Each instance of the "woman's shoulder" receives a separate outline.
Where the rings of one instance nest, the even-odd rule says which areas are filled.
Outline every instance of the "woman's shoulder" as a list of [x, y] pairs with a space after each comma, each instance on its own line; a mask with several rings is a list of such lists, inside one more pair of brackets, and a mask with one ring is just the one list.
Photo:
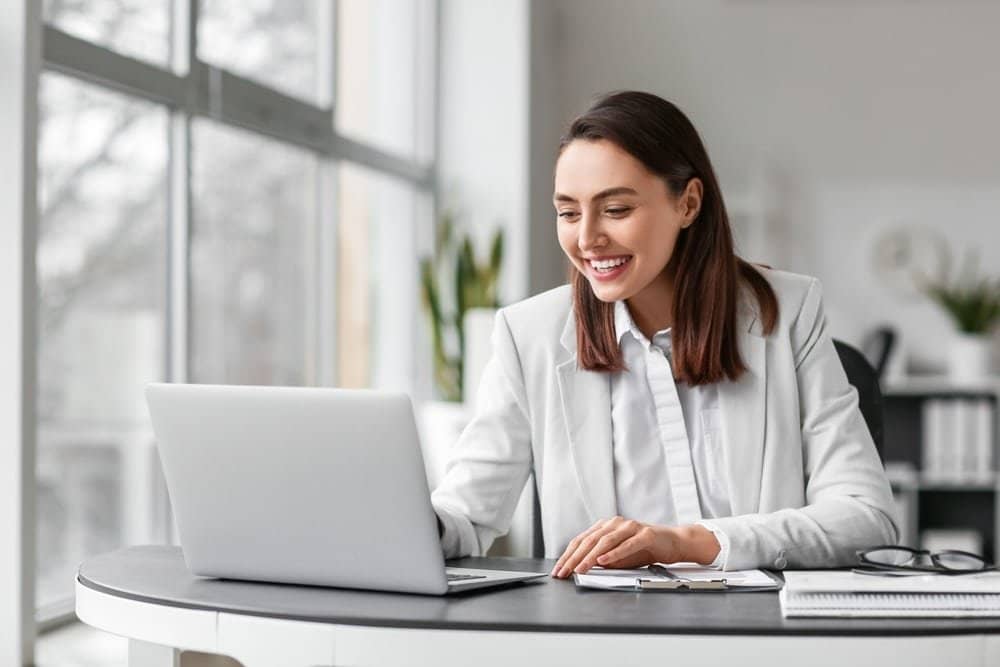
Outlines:
[[796, 273], [755, 264], [754, 268], [760, 272], [772, 287], [780, 301], [802, 297], [818, 282], [816, 278], [808, 275]]
[[[753, 265], [767, 281], [774, 291], [778, 307], [778, 329], [788, 328], [801, 319], [801, 315], [809, 310], [813, 317], [819, 314], [822, 298], [822, 290], [819, 280], [812, 276], [781, 270], [759, 265]], [[751, 310], [757, 311], [756, 300], [748, 294], [747, 298]]]
[[572, 287], [567, 284], [546, 291], [505, 307], [500, 310], [515, 341], [520, 344], [542, 344], [559, 342], [572, 310]]

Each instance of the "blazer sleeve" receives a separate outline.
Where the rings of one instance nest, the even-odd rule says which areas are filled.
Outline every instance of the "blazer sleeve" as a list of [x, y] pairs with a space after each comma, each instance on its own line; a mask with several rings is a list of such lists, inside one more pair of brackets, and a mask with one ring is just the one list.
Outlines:
[[530, 427], [522, 368], [505, 312], [501, 309], [496, 316], [492, 337], [492, 356], [484, 368], [480, 385], [477, 392], [475, 414], [451, 450], [444, 477], [432, 494], [432, 505], [443, 526], [441, 541], [446, 558], [483, 555], [494, 540], [508, 531], [518, 501], [532, 466]]
[[849, 565], [856, 562], [856, 550], [884, 544], [895, 544], [898, 538], [898, 526], [890, 487], [867, 426], [859, 409], [857, 391], [849, 384], [826, 325], [819, 282], [814, 279], [790, 328], [798, 387], [806, 503], [805, 507], [703, 521], [726, 533], [731, 546], [723, 569], [768, 568], [823, 568]]

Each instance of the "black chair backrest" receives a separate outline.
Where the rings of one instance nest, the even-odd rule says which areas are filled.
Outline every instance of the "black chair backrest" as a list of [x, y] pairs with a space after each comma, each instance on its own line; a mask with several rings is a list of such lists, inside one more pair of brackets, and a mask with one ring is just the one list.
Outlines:
[[884, 433], [883, 420], [883, 403], [878, 373], [859, 350], [842, 341], [834, 339], [834, 344], [850, 384], [857, 390], [859, 398], [859, 407], [871, 435], [880, 458], [883, 450]]

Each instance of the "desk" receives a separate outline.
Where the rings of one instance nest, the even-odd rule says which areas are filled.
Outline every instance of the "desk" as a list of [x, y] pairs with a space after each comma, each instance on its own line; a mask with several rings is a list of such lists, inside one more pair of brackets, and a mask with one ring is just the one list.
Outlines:
[[[232, 656], [248, 667], [334, 665], [427, 665], [465, 667], [526, 667], [534, 664], [615, 667], [630, 665], [764, 665], [807, 664], [812, 666], [871, 665], [937, 666], [1000, 665], [1000, 619], [934, 620], [782, 619], [776, 593], [636, 593], [578, 590], [570, 580], [552, 580], [450, 597], [437, 597], [205, 579], [191, 576], [177, 547], [143, 545], [95, 557], [81, 565], [76, 587], [76, 611], [82, 622], [130, 639], [130, 667], [173, 667], [181, 648]], [[551, 569], [552, 560], [475, 558], [455, 561], [455, 565], [523, 570]]]

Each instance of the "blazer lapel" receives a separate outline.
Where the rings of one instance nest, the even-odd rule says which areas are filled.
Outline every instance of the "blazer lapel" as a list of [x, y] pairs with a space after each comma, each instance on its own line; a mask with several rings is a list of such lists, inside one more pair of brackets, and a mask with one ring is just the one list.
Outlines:
[[614, 488], [611, 417], [610, 377], [608, 373], [582, 370], [577, 367], [575, 324], [574, 314], [571, 310], [560, 341], [568, 353], [567, 358], [556, 366], [563, 413], [572, 456], [584, 503], [592, 522], [613, 516], [617, 510]]
[[759, 507], [763, 462], [765, 413], [766, 409], [766, 342], [757, 319], [751, 312], [745, 311], [740, 318], [739, 335], [740, 351], [747, 370], [737, 382], [722, 382], [719, 386], [719, 397], [722, 420], [721, 426], [726, 456], [732, 514], [737, 515], [757, 512]]

